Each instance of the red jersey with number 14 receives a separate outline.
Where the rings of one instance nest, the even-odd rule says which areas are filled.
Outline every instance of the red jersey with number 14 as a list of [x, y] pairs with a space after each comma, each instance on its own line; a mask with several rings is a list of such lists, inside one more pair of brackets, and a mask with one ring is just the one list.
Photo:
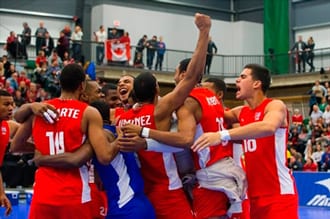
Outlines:
[[[53, 124], [46, 123], [44, 119], [36, 116], [32, 133], [34, 140], [36, 149], [40, 151], [42, 155], [51, 155], [60, 154], [66, 152], [72, 152], [81, 146], [85, 139], [85, 133], [82, 132], [81, 123], [84, 111], [88, 105], [76, 100], [62, 100], [57, 98], [47, 102], [55, 106], [59, 114], [59, 120]], [[66, 169], [40, 166], [35, 174], [35, 178], [33, 202], [37, 203], [53, 205], [77, 204], [87, 202], [91, 200], [90, 193], [90, 189], [88, 183], [88, 169], [86, 165], [81, 166], [83, 167]]]

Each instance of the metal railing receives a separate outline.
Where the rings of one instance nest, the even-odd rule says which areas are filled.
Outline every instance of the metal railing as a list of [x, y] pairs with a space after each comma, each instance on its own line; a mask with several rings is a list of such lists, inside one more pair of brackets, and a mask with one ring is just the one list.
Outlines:
[[[213, 57], [212, 64], [210, 70], [210, 75], [225, 77], [237, 77], [246, 64], [253, 63], [265, 65], [272, 71], [272, 74], [291, 74], [296, 72], [295, 55], [283, 54], [250, 55], [227, 55], [215, 54]], [[167, 49], [164, 58], [162, 71], [167, 72], [174, 72], [180, 60], [191, 57], [193, 52], [191, 51], [187, 51]], [[326, 70], [330, 68], [330, 48], [322, 48], [320, 49], [315, 49], [314, 52], [315, 55], [314, 60], [315, 71], [320, 71], [321, 67]], [[88, 57], [85, 61], [92, 61], [96, 63], [96, 48], [98, 43], [94, 41], [90, 41], [82, 40], [82, 50], [85, 56]], [[35, 39], [33, 36], [31, 40], [31, 45], [27, 46], [27, 51], [29, 60], [35, 60], [36, 56], [35, 45], [34, 46]], [[131, 45], [131, 60], [129, 60], [128, 65], [132, 66], [136, 47], [137, 46]], [[284, 62], [288, 62], [287, 67], [284, 71], [280, 72], [279, 69]], [[143, 53], [143, 61], [146, 67], [146, 48]], [[6, 51], [1, 49], [0, 55], [6, 54]], [[53, 38], [55, 47], [57, 44], [57, 38]], [[153, 70], [156, 62], [156, 54], [153, 63]], [[306, 62], [306, 71], [310, 70], [308, 65]], [[0, 43], [1, 48], [5, 43]], [[107, 64], [106, 59], [103, 64]], [[18, 56], [17, 60], [20, 60]]]

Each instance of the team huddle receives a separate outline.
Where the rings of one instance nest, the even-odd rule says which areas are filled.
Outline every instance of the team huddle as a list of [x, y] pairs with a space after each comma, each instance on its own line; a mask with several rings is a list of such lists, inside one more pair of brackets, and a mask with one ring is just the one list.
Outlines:
[[[246, 105], [228, 109], [224, 107], [223, 102], [226, 86], [222, 80], [213, 77], [201, 82], [204, 70], [211, 20], [209, 16], [196, 13], [195, 24], [198, 30], [198, 40], [192, 57], [181, 61], [176, 68], [174, 78], [176, 85], [172, 91], [161, 97], [156, 76], [149, 72], [142, 73], [135, 77], [126, 74], [119, 79], [118, 88], [123, 107], [112, 108], [105, 102], [100, 100], [102, 95], [96, 81], [88, 81], [82, 67], [76, 64], [68, 64], [60, 74], [61, 93], [60, 97], [41, 103], [23, 104], [13, 116], [19, 124], [11, 143], [11, 152], [24, 152], [31, 151], [35, 153], [34, 161], [38, 167], [35, 175], [34, 192], [29, 214], [29, 219], [46, 218], [67, 218], [76, 219], [105, 218], [172, 219], [176, 218], [193, 219], [235, 219], [259, 219], [298, 218], [298, 198], [294, 180], [286, 164], [286, 149], [289, 123], [287, 109], [282, 101], [269, 98], [265, 95], [270, 85], [271, 79], [269, 70], [262, 66], [254, 64], [246, 65], [236, 80], [236, 98], [245, 101]], [[7, 94], [0, 93], [0, 103], [2, 108], [4, 96], [8, 107], [14, 103]], [[1, 126], [9, 120], [1, 118]], [[10, 203], [5, 205], [10, 212]]]

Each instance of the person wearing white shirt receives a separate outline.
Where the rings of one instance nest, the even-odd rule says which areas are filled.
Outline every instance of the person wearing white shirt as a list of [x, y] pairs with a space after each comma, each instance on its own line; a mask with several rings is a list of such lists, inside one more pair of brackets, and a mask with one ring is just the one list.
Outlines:
[[95, 41], [99, 43], [97, 44], [96, 49], [96, 56], [97, 64], [99, 65], [103, 63], [104, 55], [105, 57], [104, 43], [107, 39], [107, 34], [105, 30], [103, 25], [102, 24], [99, 28], [99, 31], [95, 32], [94, 33]]

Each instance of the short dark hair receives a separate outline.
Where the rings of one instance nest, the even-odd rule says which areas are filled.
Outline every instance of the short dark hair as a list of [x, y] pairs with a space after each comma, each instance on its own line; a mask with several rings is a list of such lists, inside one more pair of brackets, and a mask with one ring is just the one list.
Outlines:
[[110, 108], [109, 104], [105, 103], [107, 102], [101, 101], [95, 101], [90, 104], [90, 106], [91, 106], [97, 109], [100, 113], [102, 117], [102, 120], [108, 122], [110, 121], [110, 117], [109, 114]]
[[8, 91], [0, 89], [0, 96], [12, 96]]
[[157, 81], [153, 74], [149, 72], [142, 72], [144, 73], [140, 73], [134, 80], [134, 84], [133, 88], [135, 97], [138, 102], [153, 102], [156, 94]]
[[187, 70], [187, 68], [191, 60], [191, 58], [187, 58], [182, 60], [181, 60], [179, 64], [179, 73], [181, 73]]
[[79, 65], [75, 63], [71, 64], [69, 64], [63, 68], [63, 69], [60, 76], [60, 81], [61, 87], [64, 91], [73, 92], [78, 89], [81, 83], [85, 81], [86, 77], [86, 76], [82, 67], [82, 66]]
[[117, 85], [116, 85], [112, 83], [107, 83], [101, 88], [101, 92], [106, 96], [108, 95], [108, 91], [111, 90], [117, 90]]
[[227, 91], [227, 88], [225, 83], [222, 79], [218, 78], [211, 77], [205, 80], [205, 82], [208, 82], [213, 83], [214, 87], [218, 93], [218, 91], [223, 91], [224, 96]]
[[262, 89], [263, 93], [266, 93], [268, 90], [270, 86], [271, 82], [271, 74], [269, 70], [265, 67], [258, 64], [248, 64], [244, 66], [244, 68], [251, 69], [251, 74], [253, 79], [256, 80], [260, 80], [262, 84]]

